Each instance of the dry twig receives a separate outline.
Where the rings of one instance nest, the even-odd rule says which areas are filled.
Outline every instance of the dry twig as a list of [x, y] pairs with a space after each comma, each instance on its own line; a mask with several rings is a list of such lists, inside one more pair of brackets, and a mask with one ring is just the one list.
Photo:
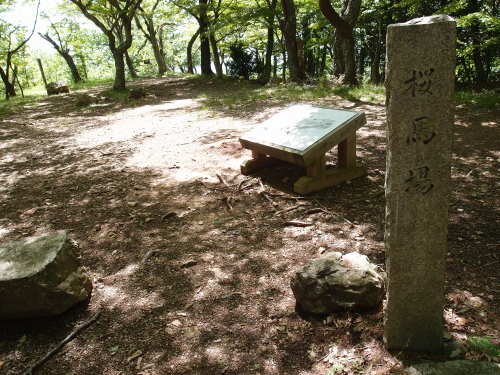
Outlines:
[[35, 369], [43, 364], [54, 355], [62, 349], [65, 345], [71, 341], [82, 331], [88, 327], [92, 324], [98, 319], [102, 312], [100, 309], [91, 319], [84, 323], [80, 326], [62, 341], [53, 349], [48, 353], [40, 360], [33, 365], [21, 375], [31, 375]]
[[307, 222], [296, 220], [290, 220], [292, 221], [287, 221], [286, 220], [285, 225], [291, 225], [299, 227], [305, 227], [314, 225], [314, 223]]
[[154, 255], [155, 255], [161, 251], [162, 250], [156, 249], [155, 249], [147, 252], [143, 258], [142, 257], [141, 263], [145, 263]]
[[220, 181], [222, 183], [227, 187], [229, 187], [229, 185], [225, 180], [220, 173], [216, 173], [216, 175]]
[[292, 211], [301, 207], [305, 205], [303, 204], [297, 204], [299, 205], [292, 206], [276, 212], [275, 211], [274, 215], [279, 215], [288, 212]]

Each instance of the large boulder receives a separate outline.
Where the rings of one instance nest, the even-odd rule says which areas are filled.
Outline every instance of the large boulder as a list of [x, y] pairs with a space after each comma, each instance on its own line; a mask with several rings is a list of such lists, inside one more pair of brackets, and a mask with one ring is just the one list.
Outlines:
[[458, 360], [454, 361], [451, 361], [439, 363], [426, 363], [415, 365], [408, 369], [403, 373], [406, 375], [500, 375], [500, 364], [496, 363], [464, 360]]
[[68, 238], [66, 234], [62, 233], [48, 236], [0, 245], [0, 319], [13, 319], [57, 315], [79, 302], [84, 300], [89, 296], [92, 289], [91, 281], [85, 269], [81, 267], [78, 254], [78, 247], [76, 243]]
[[291, 287], [297, 301], [304, 310], [316, 314], [327, 314], [332, 312], [350, 310], [378, 305], [382, 300], [385, 294], [385, 274], [375, 265], [369, 262], [366, 256], [355, 252], [344, 255], [335, 252], [320, 258], [310, 260], [292, 276]]

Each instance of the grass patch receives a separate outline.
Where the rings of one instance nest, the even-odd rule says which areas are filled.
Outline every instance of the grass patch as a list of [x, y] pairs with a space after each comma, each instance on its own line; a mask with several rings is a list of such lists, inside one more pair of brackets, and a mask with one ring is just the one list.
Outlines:
[[243, 107], [249, 110], [252, 106], [267, 105], [278, 105], [286, 103], [309, 101], [320, 103], [322, 98], [339, 97], [357, 103], [365, 103], [375, 105], [385, 105], [385, 87], [381, 85], [375, 85], [367, 83], [357, 86], [347, 86], [331, 85], [329, 81], [320, 80], [314, 84], [306, 85], [294, 83], [273, 83], [263, 86], [254, 82], [229, 79], [208, 81], [206, 77], [193, 77], [194, 83], [217, 86], [215, 90], [208, 90], [197, 96], [206, 111], [233, 110]]
[[38, 90], [31, 90], [25, 93], [24, 97], [20, 96], [12, 97], [8, 100], [4, 100], [0, 101], [0, 116], [9, 114], [14, 113], [27, 106], [33, 105], [41, 100], [47, 96], [44, 88], [42, 92], [37, 94]]
[[471, 90], [459, 90], [455, 92], [455, 104], [480, 109], [491, 109], [500, 108], [500, 97], [499, 93], [495, 90], [491, 89], [484, 89], [479, 91]]

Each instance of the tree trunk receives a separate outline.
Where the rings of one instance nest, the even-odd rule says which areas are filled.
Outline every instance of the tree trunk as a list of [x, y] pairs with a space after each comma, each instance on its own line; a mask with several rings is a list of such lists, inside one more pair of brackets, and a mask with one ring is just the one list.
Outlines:
[[82, 63], [83, 71], [83, 76], [85, 80], [88, 79], [88, 75], [87, 70], [85, 58], [82, 54], [81, 56], [79, 56], [80, 59]]
[[318, 74], [320, 77], [324, 76], [325, 66], [326, 66], [327, 52], [327, 47], [328, 46], [324, 45], [322, 50], [320, 66], [319, 69]]
[[200, 38], [201, 46], [200, 44], [201, 62], [201, 75], [212, 75], [214, 74], [211, 67], [211, 54], [210, 50], [209, 29], [208, 17], [207, 14], [208, 0], [199, 0], [200, 10], [200, 16], [198, 20], [200, 28]]
[[157, 62], [158, 70], [158, 76], [163, 76], [168, 70], [163, 54], [162, 54], [158, 40], [155, 35], [151, 42], [156, 62]]
[[[163, 53], [162, 48], [162, 40], [161, 35], [164, 25], [160, 25], [158, 33], [155, 29], [152, 16], [142, 15], [142, 18], [146, 27], [146, 29], [143, 28], [139, 19], [139, 17], [136, 17], [136, 23], [138, 27], [143, 33], [146, 39], [150, 44], [152, 48], [157, 65], [158, 69], [158, 76], [163, 76], [168, 70]], [[159, 2], [158, 0], [153, 7], [153, 13], [156, 8]], [[160, 38], [157, 37], [157, 34], [160, 34]], [[140, 8], [142, 11], [144, 9]]]
[[200, 29], [198, 29], [192, 37], [188, 43], [187, 48], [187, 58], [188, 70], [187, 70], [189, 74], [194, 74], [194, 67], [192, 55], [192, 50], [194, 43], [199, 35], [200, 33]]
[[277, 2], [277, 0], [273, 0], [269, 5], [269, 9], [272, 11], [272, 15], [269, 16], [265, 19], [268, 26], [267, 29], [267, 40], [264, 70], [262, 74], [259, 78], [259, 82], [264, 85], [268, 83], [270, 79], [272, 70], [272, 64], [274, 44], [274, 31], [273, 22], [275, 17], [275, 13]]
[[339, 34], [337, 30], [334, 31], [333, 52], [333, 74], [337, 79], [345, 74], [345, 63], [344, 54], [342, 46], [342, 39]]
[[223, 77], [223, 73], [221, 61], [219, 55], [217, 46], [217, 42], [214, 35], [210, 33], [210, 43], [212, 48], [214, 64], [216, 69], [216, 74], [218, 78], [222, 79]]
[[62, 55], [71, 71], [72, 79], [74, 83], [78, 83], [83, 82], [83, 78], [81, 76], [75, 63], [73, 58], [68, 54], [64, 55]]
[[3, 69], [0, 65], [0, 75], [4, 83], [5, 87], [6, 99], [17, 96], [16, 89], [15, 91], [15, 87], [10, 81], [8, 75]]
[[319, 6], [322, 13], [335, 29], [342, 41], [342, 47], [344, 59], [344, 69], [345, 71], [344, 82], [348, 84], [356, 84], [357, 82], [356, 74], [355, 51], [355, 46], [353, 34], [353, 29], [360, 12], [361, 4], [361, 0], [343, 0], [342, 5], [341, 14], [339, 15], [333, 8], [329, 0], [319, 0]]
[[42, 78], [45, 88], [47, 86], [47, 82], [43, 67], [41, 60], [42, 59], [37, 59], [38, 64], [39, 68]]
[[360, 35], [361, 41], [360, 45], [358, 63], [357, 61], [358, 67], [357, 72], [358, 76], [362, 77], [364, 76], [365, 68], [365, 63], [367, 55], [367, 48], [366, 43], [365, 34], [364, 30], [361, 30]]
[[350, 84], [357, 84], [358, 82], [356, 74], [355, 46], [355, 42], [352, 33], [346, 38], [342, 38], [342, 50], [344, 51], [345, 67], [345, 75], [344, 82]]
[[138, 76], [138, 75], [133, 63], [127, 49], [127, 51], [124, 52], [125, 61], [131, 77], [133, 78], [137, 78]]
[[118, 51], [114, 51], [113, 55], [115, 67], [115, 77], [114, 82], [113, 89], [119, 91], [126, 91], [126, 77], [125, 72], [124, 53]]
[[68, 48], [64, 48], [63, 46], [58, 44], [47, 34], [38, 33], [41, 37], [50, 43], [63, 58], [66, 62], [70, 70], [72, 77], [73, 83], [78, 83], [83, 81], [76, 65], [73, 58], [69, 53]]
[[296, 26], [296, 12], [293, 0], [281, 0], [284, 16], [284, 20], [280, 23], [285, 42], [285, 46], [288, 59], [289, 74], [292, 81], [300, 81], [306, 78], [305, 71], [302, 60], [302, 47], [299, 45], [300, 41], [297, 37]]

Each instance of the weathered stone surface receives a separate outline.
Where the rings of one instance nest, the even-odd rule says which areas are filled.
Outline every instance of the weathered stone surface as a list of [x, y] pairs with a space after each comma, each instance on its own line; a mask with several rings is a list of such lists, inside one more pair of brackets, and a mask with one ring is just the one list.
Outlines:
[[388, 349], [438, 352], [442, 351], [444, 290], [447, 244], [448, 207], [450, 191], [452, 146], [454, 115], [454, 98], [456, 27], [455, 21], [450, 17], [441, 15], [415, 19], [402, 24], [389, 25], [387, 32], [387, 124], [386, 231], [385, 235], [387, 262], [387, 307], [385, 313], [385, 341]]
[[80, 265], [77, 244], [64, 233], [23, 241], [8, 243], [0, 246], [0, 319], [14, 319], [56, 315], [62, 313], [70, 307], [88, 297], [92, 288], [92, 284], [86, 272]]
[[69, 88], [67, 84], [65, 82], [61, 81], [56, 81], [58, 82], [52, 82], [47, 84], [46, 88], [48, 96], [49, 95], [53, 95], [63, 93], [69, 93]]
[[405, 371], [405, 375], [500, 375], [500, 364], [484, 362], [461, 360], [453, 361], [439, 363], [428, 363], [415, 365]]
[[75, 101], [75, 105], [81, 107], [89, 106], [93, 104], [95, 104], [99, 102], [99, 98], [94, 95], [89, 94], [85, 93], [81, 93], [76, 96]]
[[291, 287], [297, 301], [304, 310], [317, 314], [325, 314], [337, 311], [342, 311], [374, 306], [381, 302], [385, 293], [384, 273], [380, 271], [379, 267], [369, 262], [366, 256], [355, 252], [344, 255], [335, 252], [320, 258], [310, 260], [292, 276]]

